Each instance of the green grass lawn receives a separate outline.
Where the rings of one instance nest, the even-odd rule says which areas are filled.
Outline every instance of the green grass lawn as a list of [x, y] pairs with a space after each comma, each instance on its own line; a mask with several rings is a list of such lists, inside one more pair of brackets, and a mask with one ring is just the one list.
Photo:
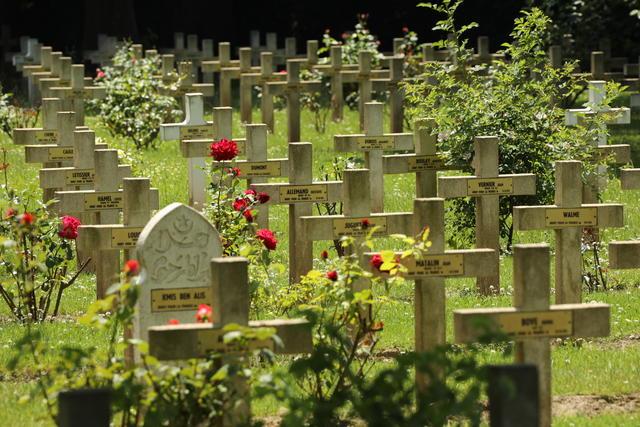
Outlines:
[[[640, 275], [637, 271], [609, 272], [609, 283], [616, 289], [584, 294], [584, 302], [597, 301], [612, 304], [612, 333], [610, 337], [596, 340], [555, 342], [553, 349], [553, 392], [555, 396], [584, 394], [605, 395], [623, 395], [640, 391], [640, 299]], [[0, 306], [0, 384], [0, 425], [49, 425], [42, 401], [37, 398], [23, 406], [17, 404], [18, 399], [32, 387], [35, 373], [27, 355], [21, 367], [13, 372], [8, 369], [8, 360], [13, 356], [12, 345], [23, 333], [23, 327], [10, 320], [6, 307]], [[181, 157], [177, 142], [161, 143], [157, 150], [134, 152], [131, 146], [116, 138], [111, 138], [94, 117], [88, 117], [88, 125], [112, 147], [121, 149], [131, 162], [136, 175], [150, 177], [153, 186], [159, 188], [161, 207], [173, 202], [187, 202], [186, 160]], [[97, 348], [96, 357], [104, 356], [107, 337], [75, 322], [94, 298], [94, 284], [92, 276], [84, 276], [65, 296], [62, 307], [63, 320], [37, 326], [43, 333], [48, 348], [54, 349], [66, 344]], [[414, 326], [413, 303], [413, 282], [401, 282], [393, 290], [395, 301], [386, 305], [381, 314], [385, 325], [381, 344], [383, 349], [409, 350], [413, 347]], [[460, 308], [510, 306], [511, 299], [512, 258], [505, 255], [501, 261], [502, 295], [495, 297], [481, 297], [474, 293], [474, 280], [448, 280], [447, 285], [448, 338], [452, 337], [452, 310]], [[318, 176], [320, 166], [333, 158], [332, 135], [357, 133], [357, 113], [346, 110], [344, 123], [328, 123], [326, 134], [318, 134], [313, 127], [313, 120], [306, 110], [302, 116], [302, 140], [314, 143], [314, 174]], [[626, 226], [621, 229], [603, 231], [603, 240], [636, 238], [640, 236], [640, 203], [637, 192], [621, 192], [619, 181], [613, 179], [603, 196], [605, 201], [625, 203]], [[12, 146], [9, 139], [3, 136], [0, 143], [9, 152], [9, 177], [12, 186], [38, 195], [38, 166], [25, 164], [23, 148]], [[415, 187], [413, 175], [387, 177], [385, 183], [385, 206], [387, 211], [411, 211]], [[639, 425], [640, 413], [636, 411], [563, 416], [556, 418], [557, 425], [567, 426], [580, 425]], [[287, 239], [288, 210], [284, 207], [276, 207], [270, 210], [270, 227], [278, 233], [280, 243], [275, 256], [281, 262], [286, 263], [288, 250]], [[276, 115], [276, 131], [268, 140], [270, 157], [286, 157], [286, 114], [280, 110]], [[640, 163], [640, 134], [638, 130], [638, 117], [634, 114], [636, 125], [616, 128], [611, 143], [633, 143], [634, 156]], [[515, 243], [547, 241], [553, 246], [553, 232], [516, 233]], [[278, 410], [274, 401], [258, 401], [253, 405], [257, 415], [272, 415]], [[501, 352], [487, 349], [481, 356], [487, 363], [507, 362]], [[234, 135], [243, 136], [237, 113], [234, 113]], [[316, 253], [329, 246], [330, 242], [316, 243]], [[392, 245], [388, 239], [379, 239], [380, 248]], [[287, 276], [284, 272], [276, 279], [284, 285]], [[258, 121], [258, 114], [254, 111], [254, 121]]]

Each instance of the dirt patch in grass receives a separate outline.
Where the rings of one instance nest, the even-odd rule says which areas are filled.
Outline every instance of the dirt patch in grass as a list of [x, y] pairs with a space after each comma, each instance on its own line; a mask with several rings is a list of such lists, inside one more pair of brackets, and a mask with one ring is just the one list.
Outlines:
[[640, 410], [640, 393], [611, 396], [603, 395], [579, 395], [557, 396], [553, 398], [553, 410], [554, 416], [572, 416], [576, 415], [587, 416], [595, 416], [605, 412], [613, 412], [617, 413], [624, 412], [634, 412]]

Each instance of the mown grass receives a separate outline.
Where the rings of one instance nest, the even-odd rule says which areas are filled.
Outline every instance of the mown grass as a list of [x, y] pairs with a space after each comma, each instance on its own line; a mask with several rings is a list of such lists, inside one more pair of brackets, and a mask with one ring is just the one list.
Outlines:
[[[609, 272], [609, 284], [616, 289], [583, 294], [585, 302], [594, 301], [612, 304], [612, 333], [610, 337], [598, 340], [555, 342], [553, 349], [553, 391], [555, 395], [586, 394], [616, 395], [640, 391], [640, 340], [626, 339], [640, 331], [640, 275], [635, 271]], [[43, 418], [46, 414], [40, 398], [24, 406], [16, 405], [17, 399], [34, 385], [34, 365], [26, 354], [20, 355], [24, 362], [16, 371], [10, 372], [7, 363], [13, 355], [13, 345], [24, 332], [24, 327], [10, 320], [6, 307], [0, 305], [0, 379], [0, 425], [15, 425], [17, 419], [24, 425], [47, 425]], [[186, 160], [182, 158], [176, 142], [162, 142], [156, 150], [136, 152], [126, 143], [110, 136], [94, 117], [88, 117], [88, 125], [112, 147], [121, 149], [133, 166], [136, 175], [150, 177], [152, 185], [159, 188], [161, 207], [174, 201], [187, 203]], [[64, 345], [96, 348], [96, 357], [105, 357], [106, 337], [85, 326], [77, 324], [76, 319], [96, 297], [92, 277], [84, 276], [65, 296], [62, 307], [63, 320], [35, 327], [43, 334], [47, 349], [55, 350]], [[381, 349], [411, 350], [414, 341], [413, 282], [402, 282], [393, 289], [394, 302], [387, 304], [380, 312], [386, 328], [381, 335]], [[511, 306], [512, 258], [507, 255], [501, 259], [502, 295], [488, 298], [476, 295], [474, 280], [447, 280], [447, 336], [452, 339], [452, 311], [459, 308]], [[343, 123], [329, 123], [326, 133], [320, 135], [314, 130], [310, 113], [304, 110], [302, 118], [302, 140], [314, 143], [314, 174], [318, 177], [320, 166], [333, 160], [332, 135], [358, 133], [356, 113], [347, 110]], [[604, 200], [625, 203], [625, 228], [602, 231], [602, 240], [637, 238], [640, 234], [640, 204], [636, 192], [621, 192], [619, 181], [613, 178], [603, 195]], [[37, 181], [38, 165], [25, 165], [23, 150], [10, 144], [10, 140], [3, 136], [0, 142], [8, 151], [10, 185], [36, 195], [40, 194]], [[385, 206], [387, 211], [410, 211], [415, 190], [413, 175], [387, 177], [385, 181]], [[558, 425], [631, 425], [638, 422], [638, 414], [602, 414], [595, 417], [561, 417], [557, 419]], [[280, 242], [274, 258], [286, 264], [288, 254], [287, 231], [288, 214], [286, 207], [276, 207], [270, 210], [270, 227], [278, 233]], [[276, 112], [276, 131], [268, 140], [270, 157], [282, 157], [287, 155], [285, 112]], [[615, 128], [612, 143], [629, 142], [634, 145], [634, 157], [640, 158], [640, 136], [636, 119], [634, 126]], [[515, 243], [547, 241], [553, 247], [553, 232], [531, 232], [515, 234]], [[276, 401], [256, 401], [253, 408], [257, 415], [273, 415], [277, 408]], [[488, 349], [482, 353], [483, 361], [494, 363], [509, 363], [500, 351]], [[238, 114], [234, 114], [234, 135], [243, 136]], [[330, 242], [318, 242], [315, 253], [330, 246]], [[387, 239], [379, 239], [380, 248], [394, 245]], [[283, 286], [286, 282], [286, 273], [276, 278]], [[258, 115], [254, 111], [254, 121], [259, 121]]]

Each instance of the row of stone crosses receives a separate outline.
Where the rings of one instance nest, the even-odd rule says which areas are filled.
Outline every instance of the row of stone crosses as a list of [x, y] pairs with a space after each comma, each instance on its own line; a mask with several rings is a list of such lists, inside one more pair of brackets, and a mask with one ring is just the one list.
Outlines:
[[[285, 346], [274, 350], [290, 354], [309, 352], [312, 340], [306, 320], [249, 321], [249, 295], [246, 259], [223, 258], [218, 231], [198, 212], [206, 205], [207, 170], [230, 165], [207, 157], [211, 141], [225, 138], [237, 141], [243, 160], [234, 161], [251, 188], [268, 193], [271, 200], [261, 208], [260, 227], [268, 227], [269, 205], [289, 206], [289, 271], [292, 284], [313, 267], [313, 242], [351, 236], [362, 239], [367, 233], [362, 221], [377, 228], [375, 238], [396, 233], [416, 234], [429, 225], [432, 246], [424, 258], [408, 260], [406, 278], [415, 281], [415, 350], [426, 351], [446, 342], [445, 281], [446, 277], [475, 277], [481, 295], [499, 293], [499, 197], [536, 194], [534, 174], [499, 175], [499, 140], [493, 136], [477, 136], [474, 141], [473, 176], [438, 176], [438, 171], [455, 169], [437, 151], [432, 119], [416, 120], [413, 133], [402, 132], [403, 115], [401, 87], [403, 59], [399, 40], [394, 40], [395, 54], [386, 56], [377, 70], [372, 67], [371, 52], [360, 52], [358, 64], [341, 65], [341, 46], [332, 46], [329, 63], [321, 63], [317, 55], [318, 41], [308, 41], [306, 56], [297, 55], [294, 38], [287, 38], [284, 50], [278, 50], [275, 34], [267, 34], [267, 45], [261, 47], [259, 33], [251, 32], [252, 47], [238, 49], [239, 60], [232, 60], [230, 43], [218, 43], [218, 57], [213, 57], [213, 42], [204, 39], [200, 50], [195, 36], [176, 35], [176, 47], [162, 56], [163, 72], [157, 78], [168, 78], [176, 65], [190, 77], [174, 95], [184, 101], [185, 121], [161, 126], [161, 140], [178, 141], [189, 171], [188, 190], [190, 207], [175, 202], [159, 210], [159, 194], [147, 178], [131, 177], [131, 166], [119, 164], [118, 151], [96, 142], [95, 133], [84, 125], [84, 100], [105, 97], [105, 91], [84, 74], [84, 66], [32, 38], [23, 38], [23, 50], [11, 59], [27, 80], [30, 97], [42, 104], [42, 128], [14, 130], [14, 143], [24, 146], [26, 162], [44, 165], [38, 174], [44, 201], [56, 200], [52, 207], [57, 213], [77, 215], [83, 224], [78, 242], [79, 256], [92, 258], [100, 298], [120, 270], [121, 256], [140, 259], [144, 277], [135, 336], [149, 341], [152, 355], [171, 360], [205, 356], [208, 351], [224, 349], [222, 327], [229, 323], [275, 327]], [[470, 342], [479, 339], [478, 318], [484, 319], [518, 341], [517, 361], [536, 364], [539, 371], [541, 418], [550, 424], [550, 337], [593, 337], [609, 335], [610, 310], [607, 304], [581, 304], [581, 236], [584, 228], [623, 227], [623, 205], [597, 203], [602, 182], [583, 186], [580, 161], [562, 161], [555, 164], [555, 204], [550, 206], [521, 206], [514, 209], [513, 220], [515, 231], [555, 229], [555, 271], [556, 305], [550, 305], [550, 258], [548, 244], [516, 245], [514, 252], [514, 307], [454, 311], [455, 341]], [[300, 92], [324, 90], [318, 81], [300, 81], [300, 68], [319, 70], [331, 77], [333, 118], [342, 118], [342, 83], [358, 82], [361, 134], [334, 136], [336, 152], [358, 152], [364, 155], [366, 169], [345, 170], [343, 181], [313, 181], [313, 144], [300, 141]], [[444, 199], [472, 196], [476, 201], [476, 249], [445, 250]], [[591, 105], [602, 105], [605, 80], [618, 80], [637, 88], [638, 66], [610, 56], [610, 49], [592, 53], [591, 73], [585, 73]], [[417, 184], [412, 212], [383, 212], [384, 178], [385, 174], [413, 174]], [[267, 154], [268, 132], [274, 128], [273, 98], [276, 94], [286, 96], [289, 146], [287, 158], [269, 159]], [[640, 268], [640, 242], [612, 242], [609, 247], [611, 268]], [[240, 79], [241, 120], [245, 123], [245, 138], [232, 137], [231, 80]], [[630, 109], [586, 109], [567, 110], [567, 124], [578, 125], [583, 114], [615, 113], [612, 124], [630, 123]], [[102, 66], [109, 63], [117, 44], [113, 37], [100, 36], [98, 50], [89, 53], [86, 59]], [[623, 165], [631, 162], [629, 145], [608, 145], [605, 137], [598, 141], [598, 150]], [[194, 309], [202, 302], [213, 306], [214, 325], [189, 325]], [[251, 88], [257, 85], [263, 88], [261, 107], [263, 123], [251, 124]], [[383, 103], [371, 102], [372, 91], [390, 91], [390, 132], [384, 132]], [[312, 216], [313, 203], [343, 202], [343, 215]], [[213, 122], [205, 121], [204, 98], [213, 95], [213, 81], [219, 84], [221, 106], [213, 109]], [[474, 62], [486, 63], [506, 57], [489, 52], [488, 38], [480, 37]], [[640, 189], [640, 169], [622, 169], [621, 179], [624, 190]], [[448, 53], [425, 44], [422, 53], [424, 62], [450, 60]], [[552, 65], [561, 66], [561, 46], [550, 47]], [[267, 179], [288, 177], [288, 183], [269, 183]], [[143, 57], [142, 45], [133, 46], [137, 56]], [[276, 65], [286, 65], [286, 73], [276, 73]], [[166, 325], [169, 319], [178, 319], [181, 325]], [[156, 50], [146, 50], [143, 55], [159, 55]], [[201, 73], [205, 82], [195, 81]]]

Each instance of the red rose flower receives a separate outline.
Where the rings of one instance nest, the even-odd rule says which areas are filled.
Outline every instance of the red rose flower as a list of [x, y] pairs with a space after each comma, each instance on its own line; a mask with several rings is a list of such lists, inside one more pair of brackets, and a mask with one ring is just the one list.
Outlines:
[[139, 274], [140, 270], [140, 263], [136, 260], [131, 259], [131, 260], [126, 261], [123, 271], [128, 275], [126, 276], [135, 276]]
[[78, 236], [78, 227], [82, 224], [78, 218], [71, 216], [64, 216], [62, 219], [61, 230], [58, 232], [59, 236], [65, 239], [75, 240]]
[[256, 237], [261, 240], [265, 247], [269, 250], [276, 250], [277, 240], [273, 232], [267, 229], [259, 229], [256, 233]]
[[257, 193], [256, 192], [255, 190], [251, 189], [246, 189], [244, 192], [245, 195], [250, 195], [255, 197]]
[[382, 258], [380, 254], [375, 254], [371, 257], [370, 262], [371, 266], [375, 268], [376, 270], [380, 271], [380, 267], [382, 266], [383, 262]]
[[257, 199], [261, 205], [262, 204], [266, 203], [270, 200], [270, 196], [267, 193], [263, 192], [259, 192], [258, 194], [257, 192]]
[[179, 320], [175, 319], [169, 319], [168, 324], [171, 325], [176, 325], [180, 324]]
[[336, 281], [338, 280], [338, 275], [337, 271], [333, 270], [330, 271], [326, 273], [326, 277], [330, 280], [335, 282]]
[[211, 156], [217, 161], [226, 161], [234, 159], [238, 154], [238, 148], [236, 142], [224, 138], [217, 142], [213, 142], [210, 147], [211, 152]]
[[7, 209], [5, 213], [5, 219], [9, 219], [13, 218], [17, 215], [18, 211], [15, 209], [10, 207], [10, 208]]
[[105, 77], [106, 76], [105, 72], [98, 68], [96, 71], [96, 79], [101, 79]]
[[28, 226], [32, 225], [35, 220], [35, 216], [29, 212], [25, 212], [25, 213], [19, 216], [19, 221], [21, 225], [25, 225]]
[[251, 209], [247, 209], [243, 211], [243, 215], [247, 222], [251, 223], [254, 219], [253, 215], [253, 211]]
[[363, 229], [367, 229], [371, 224], [369, 220], [369, 219], [366, 218], [361, 220], [361, 228]]
[[235, 211], [239, 211], [239, 212], [243, 211], [248, 207], [249, 201], [245, 198], [238, 198], [233, 202], [232, 206]]
[[321, 260], [326, 261], [328, 259], [329, 255], [327, 250], [323, 250], [320, 255]]
[[241, 175], [241, 170], [237, 167], [227, 168], [227, 174], [232, 175], [230, 176], [236, 177]]
[[200, 304], [196, 313], [196, 319], [198, 323], [212, 322], [212, 309], [209, 305], [205, 304]]
[[409, 32], [409, 28], [407, 26], [403, 26], [405, 27], [402, 27], [402, 31], [403, 33], [407, 33]]

